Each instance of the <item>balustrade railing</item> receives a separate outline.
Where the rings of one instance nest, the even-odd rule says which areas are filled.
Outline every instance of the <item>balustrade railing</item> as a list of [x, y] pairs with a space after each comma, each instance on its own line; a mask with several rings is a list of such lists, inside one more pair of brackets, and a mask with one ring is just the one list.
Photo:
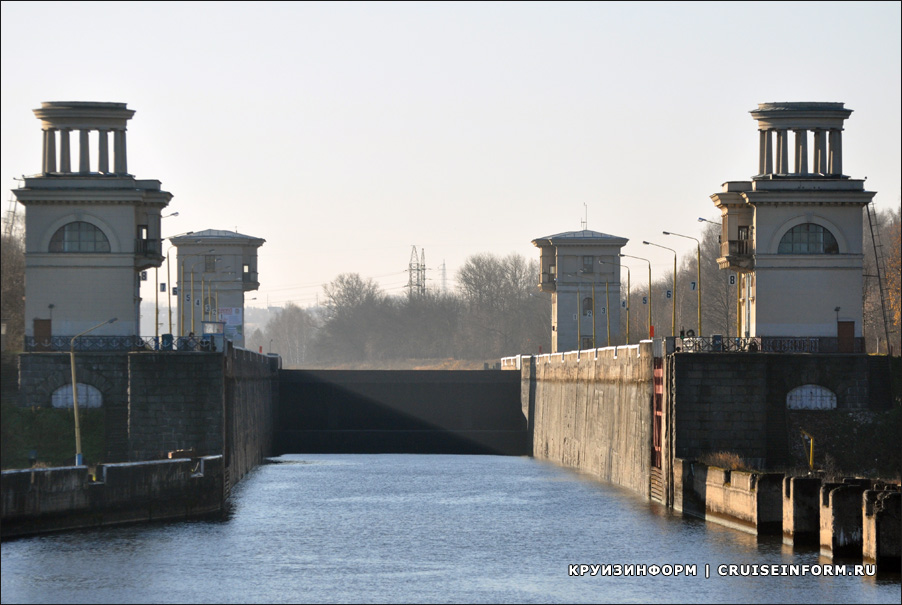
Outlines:
[[[94, 336], [88, 335], [79, 337], [75, 342], [75, 350], [79, 352], [153, 351], [195, 351], [214, 352], [218, 349], [214, 340], [209, 338], [183, 337], [173, 337], [169, 335], [165, 335], [158, 337], [136, 336]], [[24, 344], [27, 352], [66, 352], [70, 351], [72, 336], [54, 336], [47, 338], [38, 339], [32, 336], [26, 336]]]

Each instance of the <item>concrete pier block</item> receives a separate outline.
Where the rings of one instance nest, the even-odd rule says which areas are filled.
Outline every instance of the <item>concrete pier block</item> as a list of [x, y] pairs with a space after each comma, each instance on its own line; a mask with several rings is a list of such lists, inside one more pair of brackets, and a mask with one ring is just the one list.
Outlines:
[[899, 521], [902, 516], [902, 494], [898, 491], [886, 491], [866, 490], [863, 495], [863, 516], [862, 555], [865, 563], [875, 563], [879, 572], [899, 572], [902, 559], [900, 547], [900, 535], [902, 535], [902, 526]]
[[822, 480], [816, 477], [785, 477], [783, 483], [783, 542], [788, 545], [817, 544], [819, 539], [820, 523], [820, 513], [819, 496]]
[[822, 486], [820, 493], [820, 551], [823, 556], [834, 558], [841, 557], [860, 558], [862, 554], [862, 496], [867, 486], [863, 485], [829, 483]]

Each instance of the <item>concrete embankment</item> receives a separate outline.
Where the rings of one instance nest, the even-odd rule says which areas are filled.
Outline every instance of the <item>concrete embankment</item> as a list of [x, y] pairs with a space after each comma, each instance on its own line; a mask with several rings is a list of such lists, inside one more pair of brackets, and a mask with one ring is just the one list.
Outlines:
[[220, 512], [223, 504], [223, 456], [208, 456], [195, 459], [181, 459], [98, 465], [93, 477], [86, 466], [6, 471], [2, 472], [2, 521], [0, 525], [0, 535], [5, 538], [72, 529], [122, 524], [135, 522], [192, 518]]

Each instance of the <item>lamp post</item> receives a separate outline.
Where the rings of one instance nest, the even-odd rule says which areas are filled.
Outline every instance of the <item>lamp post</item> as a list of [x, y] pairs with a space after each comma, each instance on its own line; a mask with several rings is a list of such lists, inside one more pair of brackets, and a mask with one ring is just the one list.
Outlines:
[[76, 339], [88, 333], [105, 325], [114, 323], [119, 318], [112, 318], [78, 334], [71, 339], [70, 344], [70, 360], [72, 385], [74, 420], [75, 428], [76, 450], [75, 462], [76, 466], [83, 466], [83, 460], [80, 431], [78, 402], [76, 372], [75, 349], [74, 347]]
[[673, 252], [674, 256], [674, 270], [672, 284], [672, 337], [675, 337], [675, 314], [676, 292], [677, 259], [677, 254], [675, 250], [647, 241], [643, 241], [642, 244], [658, 247]]
[[653, 338], [652, 315], [652, 296], [651, 290], [652, 286], [651, 265], [650, 260], [644, 258], [623, 254], [622, 253], [618, 256], [623, 257], [631, 258], [644, 261], [648, 263], [649, 270], [648, 277], [648, 326], [649, 338]]
[[[736, 337], [740, 339], [741, 335], [741, 275], [738, 275], [736, 281], [737, 288], [736, 293]], [[704, 222], [720, 226], [723, 228], [723, 224], [712, 221], [699, 216], [698, 222]], [[722, 238], [720, 238], [721, 244], [722, 242]]]
[[[622, 265], [622, 263], [618, 263], [618, 267], [626, 269], [627, 273], [627, 303], [626, 307], [627, 311], [626, 332], [626, 344], [630, 344], [630, 309], [631, 305], [630, 298], [630, 270], [628, 266]], [[611, 263], [606, 263], [600, 259], [597, 261], [601, 264], [613, 264]]]
[[687, 236], [671, 232], [663, 231], [663, 235], [671, 235], [694, 240], [697, 244], [697, 289], [698, 311], [697, 336], [700, 337], [703, 335], [702, 330], [702, 310], [700, 268], [700, 242], [698, 239], [691, 236]]
[[[159, 349], [159, 290], [159, 267], [154, 267], [155, 271], [155, 339], [156, 345]], [[161, 220], [170, 217], [176, 217], [180, 214], [177, 212], [176, 212], [161, 216]], [[167, 265], [167, 283], [169, 286], [169, 273], [168, 250], [166, 255]], [[171, 296], [170, 299], [170, 334], [171, 332]]]

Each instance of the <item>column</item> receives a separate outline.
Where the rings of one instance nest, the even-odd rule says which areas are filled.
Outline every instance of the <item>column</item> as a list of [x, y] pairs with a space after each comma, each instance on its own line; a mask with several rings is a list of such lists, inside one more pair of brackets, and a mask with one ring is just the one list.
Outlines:
[[98, 171], [105, 174], [109, 172], [109, 160], [108, 137], [108, 130], [98, 130], [99, 144]]
[[127, 166], [125, 129], [118, 129], [114, 131], [114, 152], [115, 174], [127, 174]]
[[773, 138], [771, 130], [767, 130], [766, 133], [765, 156], [765, 170], [764, 174], [773, 174]]
[[820, 129], [816, 129], [814, 132], [814, 145], [815, 149], [814, 168], [813, 172], [821, 174], [826, 174], [826, 137], [824, 137], [824, 131]]
[[79, 132], [79, 173], [85, 174], [90, 173], [89, 140], [89, 130], [85, 129], [81, 129]]
[[765, 175], [766, 162], [767, 134], [765, 130], [759, 130], [759, 161], [758, 174]]
[[807, 142], [807, 130], [795, 130], [796, 155], [795, 162], [795, 173], [800, 174], [806, 174], [809, 172], [808, 167]]
[[60, 172], [65, 173], [71, 173], [70, 152], [70, 138], [69, 136], [70, 130], [65, 128], [60, 130]]
[[788, 132], [784, 129], [777, 130], [777, 174], [789, 174], [788, 163]]
[[44, 131], [44, 148], [43, 171], [45, 173], [49, 173], [56, 172], [56, 131], [49, 128]]
[[829, 152], [829, 170], [830, 174], [842, 175], [842, 162], [841, 129], [830, 129]]

